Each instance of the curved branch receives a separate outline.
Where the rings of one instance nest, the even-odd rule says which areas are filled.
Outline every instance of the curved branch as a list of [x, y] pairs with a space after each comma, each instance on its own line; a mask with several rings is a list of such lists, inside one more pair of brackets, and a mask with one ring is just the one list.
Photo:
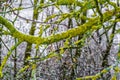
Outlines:
[[[11, 33], [11, 37], [12, 36], [21, 40], [26, 41], [30, 43], [39, 44], [51, 44], [51, 43], [59, 41], [65, 39], [69, 37], [75, 37], [75, 36], [84, 34], [87, 30], [93, 29], [95, 30], [99, 28], [100, 27], [97, 27], [94, 29], [93, 25], [98, 25], [100, 21], [100, 18], [98, 17], [90, 19], [89, 21], [82, 25], [77, 27], [78, 28], [73, 28], [64, 32], [60, 33], [61, 34], [57, 34], [44, 38], [46, 37], [40, 37], [29, 35], [25, 35], [27, 34], [22, 33], [15, 29], [13, 25], [6, 19], [4, 17], [0, 16], [0, 24], [4, 25]], [[103, 22], [107, 21], [107, 20], [111, 19], [112, 16], [116, 14], [115, 13], [114, 10], [110, 10], [112, 11], [108, 11], [103, 14]], [[120, 7], [118, 10], [117, 8], [116, 15], [119, 11], [120, 13]]]

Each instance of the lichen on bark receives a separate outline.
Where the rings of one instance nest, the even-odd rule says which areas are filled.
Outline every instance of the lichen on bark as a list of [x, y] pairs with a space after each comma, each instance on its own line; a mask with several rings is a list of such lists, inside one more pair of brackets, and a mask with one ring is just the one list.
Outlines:
[[[71, 37], [76, 37], [74, 36], [80, 35], [84, 33], [88, 30], [91, 29], [95, 29], [91, 27], [93, 27], [93, 26], [98, 24], [100, 20], [100, 18], [98, 17], [89, 19], [88, 22], [87, 22], [84, 24], [75, 28], [70, 29], [64, 32], [57, 34], [47, 37], [39, 37], [25, 34], [20, 32], [21, 31], [16, 30], [16, 28], [6, 19], [1, 16], [0, 17], [0, 24], [4, 25], [11, 33], [11, 37], [12, 36], [21, 40], [29, 42], [30, 43], [37, 44], [41, 45], [39, 44], [50, 44], [61, 40], [64, 39]], [[118, 10], [114, 12], [114, 10], [108, 11], [104, 13], [103, 14], [103, 22], [104, 22], [111, 19], [111, 17], [120, 12], [119, 8]], [[95, 30], [97, 29], [96, 27]], [[100, 28], [99, 26], [98, 28]]]

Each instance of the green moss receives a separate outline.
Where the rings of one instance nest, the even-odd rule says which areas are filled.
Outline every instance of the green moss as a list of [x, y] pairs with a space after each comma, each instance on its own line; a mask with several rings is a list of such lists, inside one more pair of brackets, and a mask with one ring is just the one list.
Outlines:
[[66, 5], [70, 5], [76, 2], [74, 1], [76, 0], [57, 0], [57, 4], [58, 4], [62, 5], [60, 4]]
[[[94, 27], [93, 25], [98, 25], [98, 24], [100, 20], [100, 18], [98, 17], [90, 19], [89, 20], [89, 21], [82, 25], [77, 27], [78, 28], [73, 28], [64, 32], [60, 33], [61, 34], [56, 34], [51, 36], [42, 38], [43, 37], [38, 37], [30, 35], [27, 35], [20, 32], [16, 30], [12, 24], [6, 19], [1, 16], [0, 17], [0, 24], [2, 24], [7, 28], [9, 28], [7, 29], [11, 32], [11, 36], [12, 36], [19, 39], [20, 40], [26, 41], [30, 43], [39, 44], [50, 44], [54, 42], [61, 41], [59, 40], [65, 39], [70, 37], [74, 37], [78, 35], [84, 34], [87, 30], [94, 29], [93, 27], [92, 29], [92, 25]], [[107, 21], [107, 20], [111, 19], [111, 18], [114, 14], [114, 10], [106, 12], [103, 14], [103, 22]], [[120, 12], [120, 10], [119, 10], [115, 12], [118, 12], [116, 13]], [[95, 28], [95, 30], [96, 29], [98, 28]], [[97, 27], [99, 28], [101, 27]]]

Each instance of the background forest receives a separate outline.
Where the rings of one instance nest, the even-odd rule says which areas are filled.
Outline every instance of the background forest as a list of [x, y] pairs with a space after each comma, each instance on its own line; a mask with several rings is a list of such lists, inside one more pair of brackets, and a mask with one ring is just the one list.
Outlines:
[[120, 73], [119, 75], [120, 69], [120, 29], [120, 0], [0, 0], [0, 80], [120, 80]]

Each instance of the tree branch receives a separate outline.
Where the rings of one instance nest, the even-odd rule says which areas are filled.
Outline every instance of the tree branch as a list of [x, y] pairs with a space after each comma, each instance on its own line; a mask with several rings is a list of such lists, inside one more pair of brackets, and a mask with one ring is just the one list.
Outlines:
[[[49, 44], [62, 40], [70, 37], [74, 37], [78, 35], [84, 34], [87, 30], [93, 29], [94, 30], [99, 29], [99, 27], [94, 27], [94, 25], [98, 25], [100, 23], [100, 19], [99, 17], [93, 18], [92, 17], [89, 21], [82, 25], [77, 27], [78, 28], [73, 28], [59, 34], [57, 34], [47, 37], [40, 37], [29, 35], [25, 35], [27, 34], [22, 33], [17, 30], [16, 29], [8, 20], [1, 16], [0, 17], [0, 24], [4, 25], [11, 33], [11, 37], [12, 36], [21, 40], [26, 41], [30, 43], [39, 44]], [[116, 12], [114, 10], [108, 11], [103, 14], [103, 22], [104, 22], [111, 19], [111, 17], [120, 12], [120, 8], [118, 8]]]

